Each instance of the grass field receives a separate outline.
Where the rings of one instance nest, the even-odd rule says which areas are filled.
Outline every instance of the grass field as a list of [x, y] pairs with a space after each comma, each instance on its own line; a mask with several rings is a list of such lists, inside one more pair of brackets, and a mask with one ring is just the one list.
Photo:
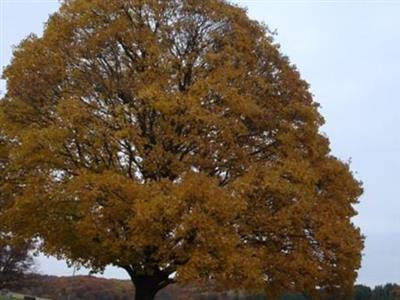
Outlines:
[[1, 296], [0, 294], [0, 300], [17, 300], [17, 298], [9, 297], [5, 296]]

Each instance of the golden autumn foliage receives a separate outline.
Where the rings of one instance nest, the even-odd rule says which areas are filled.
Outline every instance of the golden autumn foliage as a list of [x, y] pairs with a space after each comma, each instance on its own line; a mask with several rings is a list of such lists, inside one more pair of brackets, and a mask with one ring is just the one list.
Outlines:
[[249, 19], [244, 10], [221, 0], [67, 0], [48, 21], [42, 37], [28, 36], [15, 50], [13, 60], [4, 73], [8, 91], [1, 103], [0, 114], [1, 138], [6, 152], [1, 185], [7, 199], [2, 202], [1, 222], [22, 237], [38, 237], [42, 242], [42, 251], [99, 270], [110, 264], [126, 269], [137, 289], [136, 299], [152, 299], [157, 291], [173, 281], [186, 282], [211, 281], [226, 289], [263, 291], [271, 296], [290, 291], [314, 292], [318, 290], [338, 289], [345, 293], [351, 288], [359, 268], [362, 239], [359, 231], [351, 222], [361, 189], [346, 164], [331, 155], [327, 138], [318, 132], [323, 121], [308, 89], [295, 67], [280, 53], [269, 32], [263, 25]]

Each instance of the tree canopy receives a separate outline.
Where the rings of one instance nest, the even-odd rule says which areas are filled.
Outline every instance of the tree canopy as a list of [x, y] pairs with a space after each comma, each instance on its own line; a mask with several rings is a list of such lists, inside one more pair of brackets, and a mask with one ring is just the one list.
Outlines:
[[244, 10], [221, 0], [68, 0], [49, 18], [42, 38], [31, 34], [16, 47], [12, 61], [3, 73], [7, 83], [7, 93], [0, 103], [0, 131], [8, 149], [7, 162], [1, 184], [8, 196], [1, 214], [2, 221], [20, 236], [40, 238], [42, 251], [99, 270], [110, 264], [126, 269], [137, 289], [137, 299], [152, 299], [157, 291], [173, 281], [187, 282], [210, 281], [226, 289], [263, 291], [270, 295], [291, 291], [313, 292], [319, 289], [351, 290], [360, 262], [362, 236], [350, 220], [356, 213], [353, 207], [361, 193], [360, 183], [354, 179], [348, 165], [331, 155], [328, 140], [319, 130], [324, 121], [306, 83], [295, 68], [279, 50], [266, 26], [249, 19]]

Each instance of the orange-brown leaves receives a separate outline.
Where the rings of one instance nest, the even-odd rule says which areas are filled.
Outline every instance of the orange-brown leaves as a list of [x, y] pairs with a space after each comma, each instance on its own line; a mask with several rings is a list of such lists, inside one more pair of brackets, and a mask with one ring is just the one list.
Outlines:
[[6, 144], [1, 185], [10, 204], [1, 216], [13, 230], [23, 236], [36, 236], [42, 239], [44, 252], [100, 269], [111, 264], [131, 270], [131, 276], [150, 275], [159, 272], [170, 275], [181, 281], [211, 280], [231, 289], [264, 290], [270, 294], [289, 290], [307, 292], [340, 286], [343, 291], [353, 283], [359, 263], [362, 238], [350, 220], [361, 189], [347, 166], [329, 154], [328, 140], [318, 132], [323, 121], [308, 89], [298, 72], [280, 52], [267, 29], [248, 18], [243, 10], [219, 0], [128, 1], [70, 0], [47, 23], [43, 37], [29, 37], [16, 48], [13, 61], [4, 74], [9, 90], [0, 107], [1, 140]]

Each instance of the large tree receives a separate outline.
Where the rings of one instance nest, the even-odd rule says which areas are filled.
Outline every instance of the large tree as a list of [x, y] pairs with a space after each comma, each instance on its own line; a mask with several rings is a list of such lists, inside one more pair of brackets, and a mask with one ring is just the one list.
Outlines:
[[361, 189], [346, 164], [331, 155], [327, 138], [318, 131], [323, 120], [305, 82], [296, 69], [280, 51], [265, 26], [249, 19], [244, 10], [221, 0], [67, 0], [48, 21], [42, 37], [28, 36], [15, 50], [13, 60], [4, 73], [8, 91], [1, 104], [1, 129], [10, 146], [8, 178], [13, 178], [10, 195], [12, 200], [3, 216], [14, 232], [24, 237], [38, 237], [42, 242], [41, 251], [99, 270], [108, 265], [119, 266], [128, 272], [136, 288], [136, 299], [153, 299], [158, 290], [173, 282], [209, 282], [227, 289], [259, 291], [272, 295], [290, 291], [312, 292], [330, 289], [350, 290], [359, 267], [362, 237], [351, 221]]

